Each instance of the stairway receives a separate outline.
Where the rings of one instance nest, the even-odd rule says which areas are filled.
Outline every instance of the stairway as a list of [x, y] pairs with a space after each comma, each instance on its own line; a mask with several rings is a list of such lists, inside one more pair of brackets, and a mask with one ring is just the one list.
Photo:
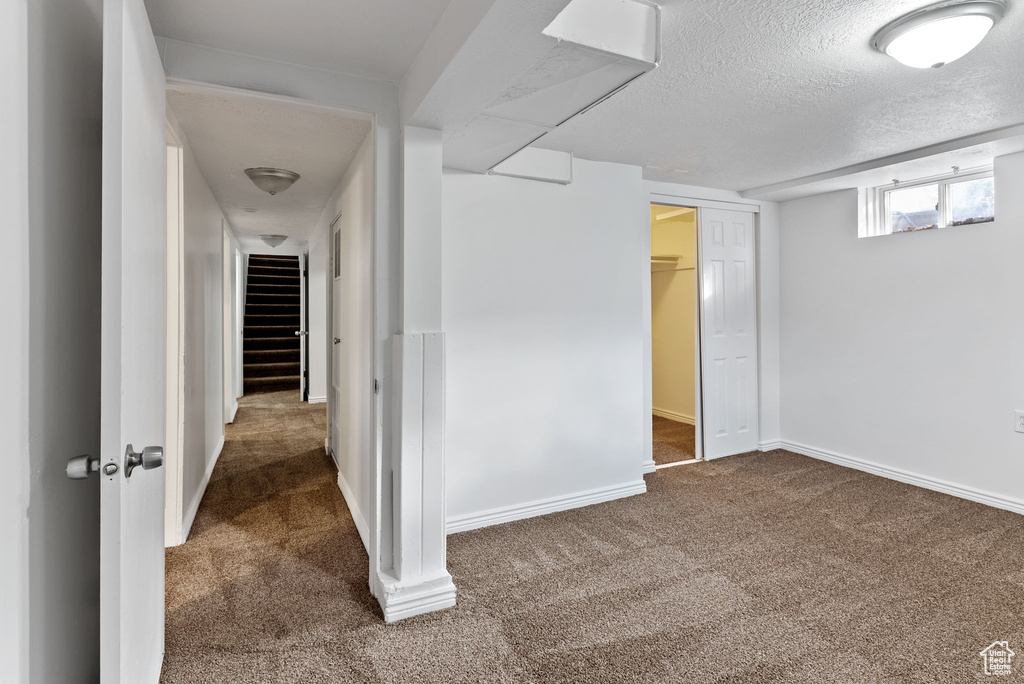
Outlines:
[[300, 339], [295, 333], [300, 329], [300, 282], [299, 261], [297, 256], [250, 255], [248, 260], [243, 341], [243, 381], [245, 394], [292, 389], [299, 391], [301, 370]]

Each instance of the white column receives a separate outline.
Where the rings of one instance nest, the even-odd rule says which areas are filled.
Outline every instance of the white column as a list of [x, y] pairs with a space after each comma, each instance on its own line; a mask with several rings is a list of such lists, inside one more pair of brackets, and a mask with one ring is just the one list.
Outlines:
[[382, 573], [379, 599], [388, 622], [455, 605], [456, 589], [446, 568], [444, 437], [444, 335], [441, 329], [441, 192], [442, 148], [440, 131], [405, 126], [403, 131], [402, 332], [392, 340], [392, 366], [394, 395], [393, 514], [393, 565]]

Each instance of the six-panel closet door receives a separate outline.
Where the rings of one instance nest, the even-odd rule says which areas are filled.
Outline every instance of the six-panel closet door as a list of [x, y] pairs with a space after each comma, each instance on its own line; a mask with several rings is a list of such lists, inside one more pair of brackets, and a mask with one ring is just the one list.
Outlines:
[[758, 446], [757, 335], [754, 213], [706, 208], [699, 212], [701, 275], [701, 358], [702, 362], [704, 459], [709, 459], [756, 450]]

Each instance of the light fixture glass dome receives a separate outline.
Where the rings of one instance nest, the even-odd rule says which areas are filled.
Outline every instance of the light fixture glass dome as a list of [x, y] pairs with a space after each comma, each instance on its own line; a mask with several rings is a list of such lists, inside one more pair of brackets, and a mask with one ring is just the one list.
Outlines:
[[938, 68], [958, 59], [976, 47], [1005, 12], [1005, 0], [953, 0], [929, 6], [895, 20], [878, 32], [873, 40], [874, 47], [906, 65], [917, 68]]
[[245, 169], [246, 174], [255, 185], [260, 189], [272, 195], [282, 192], [291, 187], [294, 182], [300, 178], [300, 175], [294, 172], [283, 169], [263, 167]]
[[278, 246], [287, 240], [288, 236], [279, 234], [261, 234], [259, 237], [264, 243], [273, 248]]

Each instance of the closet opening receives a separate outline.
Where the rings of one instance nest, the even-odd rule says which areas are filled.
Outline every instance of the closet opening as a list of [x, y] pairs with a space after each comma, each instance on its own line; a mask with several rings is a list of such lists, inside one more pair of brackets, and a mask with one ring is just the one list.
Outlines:
[[697, 235], [698, 210], [693, 207], [650, 204], [651, 238], [652, 415], [653, 459], [657, 469], [698, 462], [703, 455], [698, 424], [700, 400], [700, 329], [698, 273], [699, 265]]

